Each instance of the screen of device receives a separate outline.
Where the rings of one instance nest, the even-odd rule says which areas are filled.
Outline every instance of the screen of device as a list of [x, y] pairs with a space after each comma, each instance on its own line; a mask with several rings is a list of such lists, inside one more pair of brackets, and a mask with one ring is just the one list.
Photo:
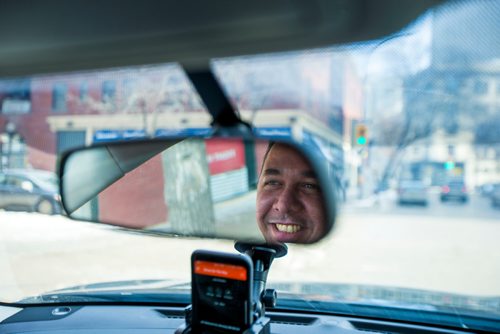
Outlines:
[[209, 329], [213, 332], [230, 333], [239, 333], [245, 330], [250, 324], [251, 290], [250, 280], [251, 276], [248, 266], [244, 261], [242, 264], [229, 263], [225, 261], [219, 261], [194, 258], [193, 263], [193, 316], [194, 326], [202, 330]]

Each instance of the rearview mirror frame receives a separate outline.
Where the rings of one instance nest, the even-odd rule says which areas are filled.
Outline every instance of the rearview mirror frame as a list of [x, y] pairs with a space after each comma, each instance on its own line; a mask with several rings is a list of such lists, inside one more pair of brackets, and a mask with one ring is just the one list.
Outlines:
[[[110, 142], [72, 149], [64, 153], [59, 162], [60, 190], [62, 204], [67, 214], [73, 219], [76, 210], [89, 201], [109, 186], [130, 172], [156, 155], [166, 150], [176, 144], [188, 139], [208, 140], [212, 139], [257, 140], [269, 140], [269, 138], [255, 137], [251, 139], [241, 136], [221, 137], [213, 136], [208, 138], [204, 137], [195, 138], [191, 137], [162, 138], [121, 142]], [[310, 150], [306, 146], [290, 140], [273, 140], [273, 142], [280, 143], [291, 146], [305, 156], [314, 170], [321, 187], [327, 220], [326, 235], [328, 235], [334, 226], [337, 208], [336, 184], [333, 180], [333, 172], [319, 150]], [[243, 236], [221, 236], [206, 232], [196, 233], [179, 233], [178, 230], [171, 233], [161, 233], [167, 235], [181, 235], [189, 237], [218, 237], [249, 241]], [[68, 164], [76, 153], [85, 159], [78, 161], [77, 170], [68, 170]], [[84, 219], [92, 222], [103, 223], [96, 220]], [[97, 178], [101, 180], [98, 184], [94, 183]], [[71, 190], [72, 196], [67, 195]], [[89, 154], [83, 157], [82, 154]]]

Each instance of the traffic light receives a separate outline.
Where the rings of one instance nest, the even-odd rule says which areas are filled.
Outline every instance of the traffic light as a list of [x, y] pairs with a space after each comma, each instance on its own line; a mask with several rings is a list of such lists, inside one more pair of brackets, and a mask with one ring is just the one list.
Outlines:
[[452, 161], [446, 161], [444, 164], [445, 169], [447, 170], [451, 170], [455, 168], [455, 163]]
[[366, 125], [362, 124], [356, 124], [355, 131], [355, 144], [362, 146], [366, 145], [368, 141], [367, 130], [367, 129]]

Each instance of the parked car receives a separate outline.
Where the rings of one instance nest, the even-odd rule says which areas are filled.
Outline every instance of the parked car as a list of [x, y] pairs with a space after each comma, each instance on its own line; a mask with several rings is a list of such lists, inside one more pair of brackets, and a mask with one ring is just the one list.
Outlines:
[[4, 170], [0, 172], [0, 209], [16, 211], [33, 211], [45, 214], [56, 214], [61, 213], [60, 197], [59, 195], [57, 177], [54, 173], [40, 170]]
[[488, 184], [481, 185], [478, 189], [479, 194], [484, 197], [490, 197], [492, 193], [495, 188], [495, 184], [491, 183], [486, 183]]
[[416, 204], [425, 206], [428, 205], [428, 188], [426, 184], [421, 180], [401, 180], [398, 189], [398, 202], [400, 205], [409, 204]]
[[453, 200], [465, 203], [470, 199], [468, 193], [467, 188], [463, 180], [452, 180], [443, 185], [441, 189], [441, 193], [440, 198], [442, 202]]
[[490, 194], [491, 203], [493, 207], [500, 208], [500, 184], [495, 184]]

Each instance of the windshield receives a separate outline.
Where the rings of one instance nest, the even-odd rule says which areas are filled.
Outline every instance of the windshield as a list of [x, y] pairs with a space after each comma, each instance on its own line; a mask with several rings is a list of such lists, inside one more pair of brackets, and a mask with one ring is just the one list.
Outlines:
[[[492, 1], [471, 2], [454, 2], [430, 11], [402, 31], [381, 40], [303, 51], [213, 60], [213, 70], [243, 119], [252, 125], [261, 138], [311, 142], [332, 169], [340, 207], [333, 232], [317, 244], [306, 246], [290, 245], [288, 256], [274, 261], [267, 285], [278, 289], [279, 305], [328, 311], [336, 302], [472, 315], [488, 318], [500, 318], [500, 201], [498, 189], [500, 173], [500, 3]], [[58, 158], [68, 149], [92, 144], [151, 137], [206, 136], [212, 120], [179, 64], [156, 65], [6, 79], [0, 79], [0, 168], [55, 171]], [[233, 241], [186, 238], [160, 238], [150, 234], [70, 220], [62, 215], [57, 195], [50, 198], [45, 206], [39, 206], [46, 197], [21, 198], [10, 188], [0, 194], [0, 302], [51, 302], [41, 295], [110, 292], [117, 294], [145, 290], [157, 293], [190, 288], [190, 254], [197, 248], [234, 252]], [[254, 208], [258, 170], [242, 163], [237, 171], [229, 167], [207, 176], [219, 188], [209, 195], [235, 219], [239, 219], [237, 208]], [[150, 206], [141, 214], [154, 220], [157, 215], [166, 215], [165, 203]], [[90, 215], [114, 203], [90, 201], [85, 208]], [[123, 190], [136, 200], [144, 193], [140, 183]], [[135, 207], [131, 201], [123, 213], [133, 217]], [[244, 149], [229, 158], [244, 162]], [[162, 194], [166, 180], [155, 180]], [[40, 182], [54, 183], [52, 175]], [[38, 183], [42, 174], [33, 174]]]

